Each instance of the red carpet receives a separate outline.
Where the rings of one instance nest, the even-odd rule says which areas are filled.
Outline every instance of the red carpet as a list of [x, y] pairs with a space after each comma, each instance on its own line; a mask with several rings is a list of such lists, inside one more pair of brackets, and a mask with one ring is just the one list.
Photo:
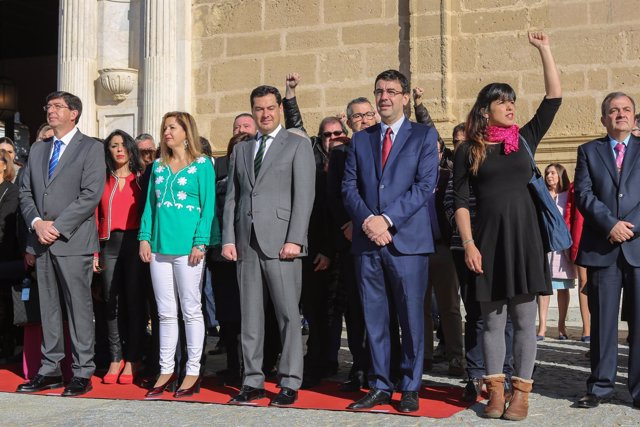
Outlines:
[[[366, 412], [376, 412], [437, 418], [447, 418], [470, 406], [472, 404], [461, 401], [462, 387], [437, 387], [424, 387], [420, 392], [420, 411], [410, 414], [403, 414], [399, 412], [391, 405], [378, 406]], [[322, 385], [312, 390], [300, 390], [297, 402], [291, 407], [301, 409], [346, 410], [347, 405], [357, 398], [363, 396], [365, 392], [357, 393], [345, 393], [338, 390], [339, 383], [325, 380]], [[175, 400], [206, 403], [225, 404], [237, 393], [237, 389], [218, 385], [216, 377], [206, 377], [203, 382], [200, 393], [188, 398], [174, 399], [171, 392], [165, 392], [161, 400]], [[101, 379], [94, 376], [92, 380], [93, 390], [81, 397], [84, 398], [113, 399], [130, 400], [145, 400], [146, 390], [134, 385], [106, 385], [101, 383]], [[4, 367], [0, 369], [0, 392], [15, 392], [17, 386], [25, 381], [18, 375], [19, 369], [16, 365], [15, 369]], [[274, 383], [266, 383], [267, 397], [253, 402], [250, 406], [268, 406], [270, 398], [279, 392]], [[62, 388], [39, 392], [40, 395], [58, 395], [62, 392]], [[397, 392], [393, 397], [395, 405], [399, 402], [400, 396]]]

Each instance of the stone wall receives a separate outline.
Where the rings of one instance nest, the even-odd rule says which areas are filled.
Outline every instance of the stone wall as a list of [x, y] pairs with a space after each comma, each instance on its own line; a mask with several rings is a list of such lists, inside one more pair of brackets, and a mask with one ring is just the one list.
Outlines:
[[543, 30], [550, 34], [554, 53], [561, 73], [564, 92], [563, 105], [538, 154], [538, 162], [561, 161], [573, 169], [576, 145], [604, 132], [599, 121], [599, 105], [605, 93], [621, 89], [640, 100], [640, 17], [637, 13], [638, 0], [349, 0], [193, 0], [193, 106], [202, 134], [211, 138], [218, 150], [226, 146], [234, 115], [249, 110], [248, 93], [258, 84], [272, 84], [284, 91], [284, 76], [294, 70], [303, 76], [298, 96], [307, 129], [314, 133], [322, 117], [342, 111], [349, 100], [358, 96], [372, 97], [373, 81], [377, 73], [388, 68], [398, 68], [410, 77], [412, 86], [424, 86], [427, 104], [441, 133], [448, 140], [453, 126], [463, 120], [479, 89], [489, 82], [502, 81], [511, 84], [518, 94], [518, 114], [522, 125], [533, 113], [545, 92], [539, 55], [527, 42], [526, 31]]

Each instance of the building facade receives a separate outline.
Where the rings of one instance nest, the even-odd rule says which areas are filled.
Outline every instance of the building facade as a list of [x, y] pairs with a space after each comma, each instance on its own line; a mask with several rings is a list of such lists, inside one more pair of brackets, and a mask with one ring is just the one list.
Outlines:
[[556, 160], [573, 169], [577, 145], [603, 133], [600, 118], [600, 102], [607, 93], [619, 89], [640, 100], [640, 0], [349, 0], [60, 0], [59, 88], [78, 94], [87, 105], [80, 125], [85, 132], [102, 137], [118, 126], [134, 134], [146, 132], [158, 137], [161, 115], [170, 110], [186, 110], [195, 115], [201, 134], [213, 141], [216, 150], [223, 150], [230, 136], [232, 119], [239, 113], [249, 111], [249, 91], [259, 84], [271, 84], [284, 90], [286, 73], [301, 73], [298, 98], [307, 130], [314, 132], [323, 117], [342, 112], [350, 99], [361, 96], [372, 98], [373, 80], [380, 71], [396, 67], [410, 78], [411, 85], [425, 88], [425, 101], [442, 136], [449, 140], [452, 127], [463, 120], [482, 86], [494, 81], [510, 83], [516, 91], [519, 123], [524, 124], [533, 114], [545, 91], [538, 52], [527, 43], [527, 31], [544, 31], [550, 34], [553, 51], [561, 73], [564, 95], [563, 105], [536, 158], [541, 165]]

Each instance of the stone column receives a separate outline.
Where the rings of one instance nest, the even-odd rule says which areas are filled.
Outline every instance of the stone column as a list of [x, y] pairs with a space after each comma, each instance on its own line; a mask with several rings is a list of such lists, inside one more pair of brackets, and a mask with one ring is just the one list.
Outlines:
[[92, 136], [97, 136], [97, 122], [95, 100], [95, 82], [98, 76], [96, 63], [97, 47], [97, 0], [60, 0], [60, 13], [58, 67], [58, 88], [80, 97], [83, 104], [83, 109], [78, 126], [83, 133]]
[[162, 116], [168, 111], [177, 110], [179, 103], [176, 95], [177, 81], [177, 35], [178, 13], [177, 0], [145, 0], [144, 19], [145, 27], [143, 73], [142, 85], [143, 89], [142, 122], [142, 132], [150, 133], [158, 142]]

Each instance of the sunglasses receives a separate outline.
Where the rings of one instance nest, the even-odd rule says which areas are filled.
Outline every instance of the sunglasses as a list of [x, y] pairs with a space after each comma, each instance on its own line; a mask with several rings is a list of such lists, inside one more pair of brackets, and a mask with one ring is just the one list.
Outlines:
[[323, 132], [322, 135], [323, 137], [328, 138], [332, 136], [332, 135], [336, 137], [343, 135], [343, 131], [335, 131], [331, 132]]
[[138, 151], [143, 155], [152, 155], [156, 153], [156, 150], [154, 149], [143, 149]]

